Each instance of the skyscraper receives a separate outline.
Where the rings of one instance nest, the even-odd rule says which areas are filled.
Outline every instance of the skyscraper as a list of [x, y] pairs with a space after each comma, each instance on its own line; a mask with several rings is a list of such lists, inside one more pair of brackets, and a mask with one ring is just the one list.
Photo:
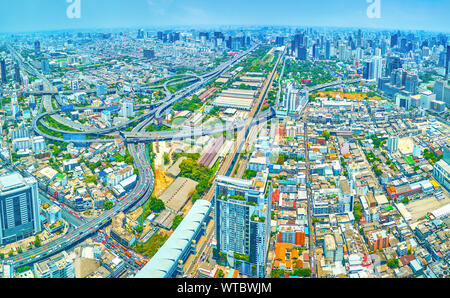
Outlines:
[[129, 100], [124, 100], [123, 103], [122, 108], [120, 112], [120, 114], [121, 116], [126, 118], [130, 117], [134, 117], [134, 105], [133, 101]]
[[306, 61], [307, 59], [307, 51], [306, 47], [302, 46], [300, 46], [297, 48], [297, 52], [296, 56], [297, 60]]
[[238, 270], [244, 275], [261, 278], [265, 276], [265, 267], [267, 259], [268, 244], [270, 231], [271, 195], [271, 187], [267, 182], [268, 172], [258, 174], [252, 181], [220, 176], [215, 179], [215, 207], [214, 214], [216, 245], [216, 257], [219, 257], [231, 267]]
[[447, 45], [446, 60], [446, 76], [447, 80], [449, 78], [450, 70], [450, 45]]
[[319, 58], [319, 46], [317, 43], [313, 45], [312, 55], [314, 60], [319, 60], [320, 56]]
[[377, 80], [381, 78], [382, 76], [382, 59], [380, 56], [376, 56], [372, 58], [372, 67], [373, 65], [372, 74], [372, 79]]
[[1, 82], [3, 83], [7, 83], [6, 66], [5, 60], [1, 59], [3, 60], [0, 60], [0, 66]]
[[47, 59], [43, 59], [42, 62], [42, 72], [45, 74], [50, 74], [50, 69], [49, 60]]
[[152, 59], [155, 57], [155, 53], [154, 50], [149, 49], [145, 49], [144, 48], [143, 53], [144, 58], [151, 59]]
[[328, 60], [331, 58], [331, 44], [330, 40], [327, 40], [325, 46], [325, 59]]
[[144, 31], [143, 29], [139, 29], [137, 35], [137, 39], [144, 39]]
[[20, 69], [18, 64], [15, 64], [14, 67], [14, 79], [17, 83], [21, 84], [22, 79], [21, 81]]
[[389, 152], [394, 153], [398, 150], [398, 146], [399, 138], [396, 136], [392, 136], [388, 138], [388, 140], [387, 144]]
[[414, 74], [408, 74], [406, 78], [405, 87], [406, 91], [407, 91], [413, 94], [417, 94], [419, 82], [418, 76]]
[[368, 80], [372, 80], [373, 78], [373, 73], [374, 75], [373, 68], [373, 61], [369, 60], [365, 61], [364, 60], [363, 71], [363, 79]]
[[391, 57], [387, 57], [386, 68], [386, 76], [390, 76], [393, 71], [402, 67], [402, 63], [400, 57], [396, 56], [389, 56]]
[[18, 172], [0, 177], [0, 245], [9, 244], [28, 237], [41, 231], [40, 218], [39, 214], [40, 202], [38, 190], [38, 183], [33, 177], [27, 178], [23, 178]]
[[40, 43], [39, 41], [35, 41], [34, 45], [35, 53], [36, 56], [40, 54], [41, 52], [41, 48]]
[[398, 45], [398, 34], [395, 34], [391, 36], [391, 48], [393, 48]]

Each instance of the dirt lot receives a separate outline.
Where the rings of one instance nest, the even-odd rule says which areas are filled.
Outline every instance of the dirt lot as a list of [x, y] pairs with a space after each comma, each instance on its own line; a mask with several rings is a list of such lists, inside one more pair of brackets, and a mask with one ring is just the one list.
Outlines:
[[170, 147], [167, 146], [166, 142], [159, 142], [159, 151], [157, 150], [157, 146], [153, 146], [153, 149], [156, 154], [155, 163], [155, 186], [153, 196], [157, 197], [164, 192], [164, 191], [174, 180], [174, 179], [166, 175], [166, 167], [164, 164], [164, 158], [163, 160], [164, 153], [168, 153], [170, 157]]
[[439, 201], [433, 196], [425, 199], [420, 200], [412, 202], [405, 206], [410, 210], [412, 216], [412, 220], [413, 222], [424, 216], [429, 212], [433, 211], [450, 203], [450, 198], [446, 196], [443, 200]]
[[[343, 98], [351, 100], [364, 100], [367, 96], [367, 94], [365, 93], [353, 93], [337, 92], [333, 92], [335, 91], [329, 92], [321, 91], [317, 93], [319, 97], [325, 97], [329, 96], [335, 99], [338, 94], [341, 98]], [[369, 97], [369, 100], [380, 100], [382, 99], [378, 96], [374, 96], [376, 97]]]
[[164, 191], [174, 180], [174, 179], [166, 175], [165, 172], [164, 172], [160, 170], [155, 170], [155, 186], [153, 195], [156, 197], [159, 197]]

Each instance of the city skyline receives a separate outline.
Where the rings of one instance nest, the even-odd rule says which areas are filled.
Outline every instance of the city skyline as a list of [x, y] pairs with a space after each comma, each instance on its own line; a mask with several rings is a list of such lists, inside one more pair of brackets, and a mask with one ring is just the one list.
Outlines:
[[221, 26], [293, 26], [359, 28], [391, 30], [420, 30], [444, 32], [448, 32], [448, 20], [445, 15], [450, 9], [450, 4], [443, 1], [420, 1], [416, 0], [408, 1], [408, 6], [397, 0], [388, 2], [380, 0], [380, 12], [381, 18], [369, 18], [367, 11], [372, 4], [364, 0], [351, 0], [343, 7], [339, 1], [324, 0], [313, 2], [285, 0], [281, 3], [268, 0], [258, 1], [257, 6], [254, 1], [239, 2], [235, 0], [222, 3], [201, 0], [189, 1], [161, 0], [135, 0], [132, 4], [117, 0], [99, 0], [94, 3], [89, 0], [80, 0], [80, 18], [68, 18], [67, 9], [71, 4], [63, 0], [57, 1], [42, 0], [38, 1], [21, 0], [6, 4], [3, 0], [1, 5], [9, 8], [0, 10], [0, 21], [1, 33], [16, 33], [61, 30], [79, 30], [147, 27], [190, 26], [216, 27]]

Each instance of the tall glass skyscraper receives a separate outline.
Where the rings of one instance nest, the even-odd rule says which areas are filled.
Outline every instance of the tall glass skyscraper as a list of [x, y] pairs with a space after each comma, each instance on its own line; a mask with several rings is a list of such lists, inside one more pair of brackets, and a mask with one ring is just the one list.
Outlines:
[[23, 178], [18, 172], [0, 177], [0, 245], [4, 245], [10, 243], [29, 237], [41, 231], [40, 218], [39, 214], [40, 202], [38, 190], [38, 184], [35, 178]]
[[0, 60], [0, 68], [1, 82], [3, 83], [7, 83], [6, 70], [6, 65], [5, 60], [1, 59], [3, 60]]
[[271, 186], [267, 184], [268, 172], [260, 173], [252, 180], [245, 180], [221, 176], [217, 177], [215, 183], [215, 208], [214, 212], [216, 243], [216, 257], [229, 266], [240, 271], [240, 273], [247, 276], [260, 278], [265, 277], [265, 269], [270, 231], [271, 211]]

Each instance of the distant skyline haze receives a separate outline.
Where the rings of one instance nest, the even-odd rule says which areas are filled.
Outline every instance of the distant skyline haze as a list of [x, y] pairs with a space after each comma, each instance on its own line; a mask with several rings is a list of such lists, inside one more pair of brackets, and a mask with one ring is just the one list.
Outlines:
[[[45, 0], [0, 0], [0, 33], [11, 33], [77, 29], [135, 28], [140, 27], [146, 28], [166, 26], [206, 26], [211, 27], [225, 25], [266, 25], [324, 27], [346, 27], [403, 30], [417, 30], [450, 32], [450, 0], [345, 0], [340, 1], [334, 0], [230, 0], [226, 1], [206, 0]], [[80, 11], [76, 10], [78, 3]]]

